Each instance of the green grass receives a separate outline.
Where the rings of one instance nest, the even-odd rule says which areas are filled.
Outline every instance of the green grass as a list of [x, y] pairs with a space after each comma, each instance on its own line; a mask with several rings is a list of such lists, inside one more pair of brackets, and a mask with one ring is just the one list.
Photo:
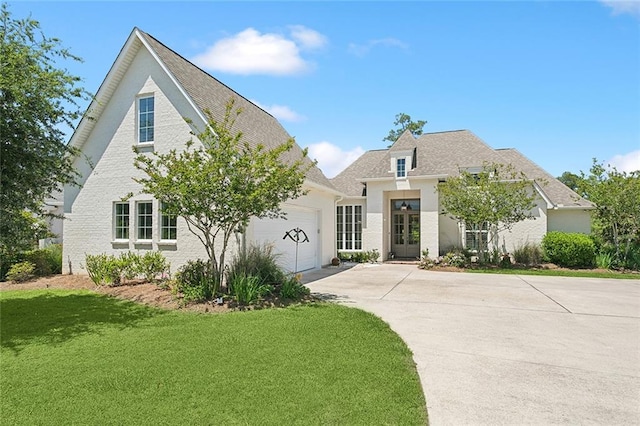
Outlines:
[[474, 268], [465, 269], [466, 272], [477, 273], [509, 274], [516, 275], [530, 275], [553, 276], [579, 277], [582, 278], [603, 278], [626, 279], [640, 279], [640, 274], [623, 273], [610, 271], [611, 272], [606, 272], [579, 270], [529, 269]]
[[423, 424], [427, 423], [425, 402], [411, 353], [399, 337], [381, 320], [363, 311], [332, 304], [323, 304], [217, 315], [162, 311], [84, 291], [40, 291], [0, 292], [1, 361], [0, 366], [0, 410], [3, 424], [351, 424]]

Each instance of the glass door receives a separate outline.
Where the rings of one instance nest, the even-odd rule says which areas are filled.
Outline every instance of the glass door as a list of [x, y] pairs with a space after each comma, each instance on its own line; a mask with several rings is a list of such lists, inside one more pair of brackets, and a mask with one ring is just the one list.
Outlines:
[[396, 258], [417, 258], [420, 254], [420, 219], [419, 200], [394, 200], [392, 203], [392, 219], [391, 223], [392, 229], [392, 233], [391, 250], [394, 254]]

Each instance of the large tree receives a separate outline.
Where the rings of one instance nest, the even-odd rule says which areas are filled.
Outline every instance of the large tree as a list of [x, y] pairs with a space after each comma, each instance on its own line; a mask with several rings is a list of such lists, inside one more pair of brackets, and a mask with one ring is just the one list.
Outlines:
[[145, 173], [145, 177], [135, 180], [142, 185], [141, 192], [150, 194], [163, 203], [165, 213], [184, 218], [191, 232], [197, 236], [204, 246], [210, 262], [211, 271], [216, 278], [216, 285], [222, 284], [226, 253], [229, 241], [234, 233], [243, 232], [252, 217], [271, 218], [285, 217], [281, 207], [281, 202], [299, 197], [305, 193], [302, 187], [306, 173], [313, 164], [306, 159], [306, 150], [292, 162], [285, 161], [284, 157], [289, 156], [295, 144], [293, 138], [270, 150], [261, 145], [252, 146], [243, 140], [242, 133], [234, 130], [234, 122], [242, 110], [235, 108], [232, 99], [227, 105], [223, 122], [217, 122], [208, 111], [208, 127], [196, 136], [202, 145], [189, 141], [185, 150], [172, 150], [167, 153], [137, 154], [134, 165]]
[[394, 124], [397, 128], [390, 130], [388, 135], [382, 141], [387, 141], [393, 144], [407, 129], [415, 136], [420, 136], [423, 132], [423, 128], [427, 121], [421, 120], [413, 121], [409, 115], [404, 113], [400, 113], [395, 116]]
[[[510, 165], [491, 163], [485, 163], [480, 171], [475, 173], [463, 169], [458, 176], [453, 176], [437, 186], [443, 212], [463, 223], [469, 229], [487, 229], [488, 241], [487, 246], [493, 242], [493, 247], [497, 250], [498, 241], [496, 237], [499, 231], [511, 229], [515, 223], [533, 217], [531, 211], [535, 206], [535, 195], [532, 187], [532, 183], [522, 172], [518, 172]], [[483, 233], [479, 231], [479, 248], [478, 253], [481, 262], [484, 261], [484, 242], [482, 238]]]
[[[612, 247], [616, 261], [619, 265], [637, 268], [640, 264], [640, 170], [629, 172], [620, 172], [614, 167], [606, 167], [595, 159], [588, 175], [582, 172], [578, 191], [596, 205], [593, 217], [593, 233], [600, 238], [601, 242]], [[634, 255], [638, 259], [631, 259]]]
[[566, 170], [561, 176], [557, 177], [558, 180], [574, 191], [578, 193], [581, 191], [580, 188], [582, 182], [582, 178], [580, 176]]
[[78, 86], [80, 78], [72, 75], [62, 66], [66, 60], [78, 61], [78, 58], [62, 47], [58, 39], [46, 37], [42, 32], [38, 22], [32, 19], [14, 19], [4, 2], [0, 7], [0, 260], [20, 249], [24, 241], [30, 241], [30, 220], [25, 220], [25, 211], [32, 215], [41, 213], [44, 199], [65, 184], [74, 182], [76, 175], [73, 165], [73, 156], [77, 153], [66, 144], [63, 128], [72, 126], [81, 113], [78, 103], [88, 96], [83, 88]]

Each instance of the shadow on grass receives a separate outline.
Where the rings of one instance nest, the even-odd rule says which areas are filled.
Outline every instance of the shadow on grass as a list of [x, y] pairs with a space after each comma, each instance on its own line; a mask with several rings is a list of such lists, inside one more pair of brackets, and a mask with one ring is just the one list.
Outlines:
[[99, 332], [100, 328], [116, 326], [122, 328], [133, 326], [140, 321], [158, 315], [163, 312], [130, 302], [90, 293], [46, 292], [29, 297], [5, 297], [0, 300], [0, 347], [11, 349], [17, 354], [26, 346], [32, 343], [58, 345], [82, 334]]

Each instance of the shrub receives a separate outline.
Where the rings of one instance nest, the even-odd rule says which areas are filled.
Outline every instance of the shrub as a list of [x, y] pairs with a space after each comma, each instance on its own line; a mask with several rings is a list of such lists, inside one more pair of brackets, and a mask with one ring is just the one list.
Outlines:
[[515, 248], [513, 252], [514, 259], [516, 263], [524, 265], [537, 265], [541, 263], [543, 258], [542, 254], [542, 250], [539, 245], [528, 242]]
[[158, 276], [162, 276], [169, 271], [169, 264], [162, 253], [155, 251], [148, 251], [141, 257], [140, 257], [137, 263], [137, 268], [138, 274], [142, 275], [145, 280], [149, 282], [153, 282], [157, 281]]
[[611, 269], [613, 265], [613, 257], [611, 253], [607, 252], [601, 252], [597, 254], [595, 258], [595, 262], [597, 267], [603, 269]]
[[219, 285], [216, 281], [215, 275], [210, 268], [209, 262], [202, 260], [191, 261], [179, 268], [175, 276], [177, 290], [182, 294], [185, 302], [210, 300], [218, 290]]
[[25, 262], [20, 262], [13, 265], [9, 268], [6, 278], [11, 281], [17, 283], [27, 281], [35, 277], [35, 265], [28, 261], [23, 261]]
[[418, 266], [418, 268], [423, 269], [430, 269], [434, 267], [436, 263], [435, 260], [431, 259], [429, 256], [429, 251], [428, 249], [424, 249], [423, 251], [422, 249], [422, 254], [420, 262]]
[[635, 270], [640, 270], [640, 244], [632, 244], [628, 249], [623, 265], [625, 268]]
[[97, 285], [117, 285], [121, 283], [122, 279], [123, 271], [126, 267], [128, 260], [127, 259], [117, 258], [113, 255], [101, 254], [95, 255], [85, 254], [85, 267], [91, 280]]
[[62, 269], [62, 246], [59, 244], [55, 244], [42, 249], [37, 249], [24, 252], [23, 259], [34, 264], [35, 268], [34, 273], [37, 276], [44, 276], [61, 273]]
[[52, 271], [52, 266], [50, 261], [48, 252], [41, 249], [37, 249], [26, 252], [24, 256], [25, 260], [33, 264], [34, 268], [33, 274], [37, 276], [46, 276], [51, 275]]
[[228, 283], [228, 290], [233, 299], [240, 305], [247, 305], [255, 303], [261, 299], [264, 296], [272, 291], [273, 287], [262, 282], [261, 278], [257, 276], [236, 274]]
[[142, 278], [150, 282], [154, 281], [156, 277], [168, 271], [169, 265], [164, 256], [158, 252], [148, 251], [142, 256], [136, 253], [130, 252], [123, 252], [117, 257], [105, 254], [95, 255], [86, 255], [85, 260], [87, 272], [94, 283], [98, 285], [113, 284], [119, 284], [125, 280], [129, 280], [137, 278]]
[[463, 268], [467, 266], [470, 262], [470, 256], [468, 252], [463, 249], [454, 248], [443, 256], [442, 263], [445, 265]]
[[338, 252], [338, 258], [343, 262], [347, 262], [364, 263], [368, 262], [372, 263], [376, 263], [380, 257], [380, 253], [375, 249], [368, 251], [340, 252]]
[[259, 246], [252, 245], [244, 250], [239, 250], [227, 268], [226, 274], [227, 282], [233, 282], [236, 276], [244, 277], [249, 276], [258, 277], [261, 284], [265, 284], [272, 285], [281, 283], [285, 278], [285, 274], [282, 269], [277, 263], [278, 255], [273, 252], [273, 246], [267, 244]]
[[297, 299], [303, 296], [310, 294], [310, 290], [299, 281], [299, 276], [293, 276], [284, 280], [280, 288], [279, 296], [283, 299]]
[[595, 259], [595, 245], [591, 238], [585, 234], [573, 233], [569, 233], [553, 231], [546, 234], [542, 241], [542, 246], [545, 259], [559, 266], [566, 267], [589, 267], [593, 266]]

